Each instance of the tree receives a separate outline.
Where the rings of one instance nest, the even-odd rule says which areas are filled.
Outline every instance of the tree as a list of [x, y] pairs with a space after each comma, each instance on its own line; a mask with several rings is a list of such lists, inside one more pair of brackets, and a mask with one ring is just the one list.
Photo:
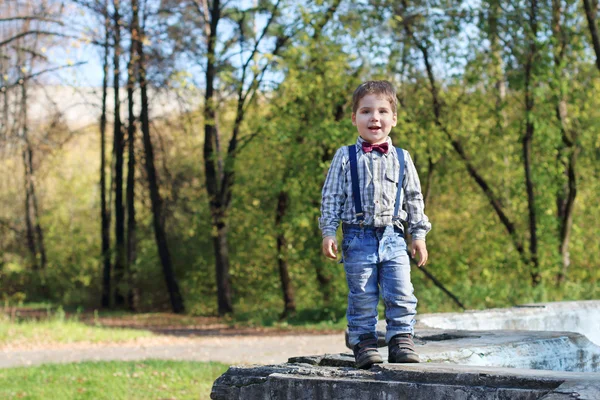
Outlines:
[[[295, 31], [284, 23], [281, 11], [283, 4], [281, 0], [270, 3], [261, 3], [256, 6], [246, 7], [241, 4], [226, 4], [217, 0], [209, 1], [191, 0], [187, 2], [170, 4], [178, 13], [180, 19], [174, 33], [179, 38], [184, 37], [187, 42], [177, 41], [192, 57], [203, 60], [204, 78], [204, 146], [203, 151], [206, 183], [212, 220], [219, 315], [233, 312], [229, 246], [227, 238], [228, 232], [228, 218], [235, 178], [235, 162], [241, 138], [241, 130], [248, 110], [253, 104], [259, 91], [266, 72]], [[227, 134], [224, 133], [219, 121], [218, 108], [230, 99], [233, 103], [233, 123]], [[258, 31], [253, 21], [260, 15], [266, 18], [265, 26]], [[225, 24], [232, 28], [232, 37], [218, 30]], [[228, 136], [229, 142], [226, 151], [221, 149], [222, 136]], [[234, 56], [240, 56], [240, 63], [231, 61]], [[228, 99], [227, 93], [233, 93]]]
[[[35, 70], [48, 64], [48, 59], [40, 50], [48, 38], [69, 37], [58, 32], [51, 31], [55, 27], [62, 25], [61, 16], [62, 10], [53, 4], [36, 5], [26, 1], [17, 2], [3, 6], [5, 12], [0, 20], [3, 35], [0, 39], [0, 66], [3, 82], [1, 89], [4, 101], [0, 133], [3, 141], [17, 140], [21, 149], [21, 156], [24, 174], [24, 217], [26, 228], [27, 247], [30, 254], [30, 261], [32, 269], [40, 274], [42, 294], [47, 295], [45, 282], [43, 277], [47, 262], [47, 256], [43, 230], [40, 220], [40, 209], [36, 186], [35, 141], [31, 134], [28, 111], [29, 105], [29, 89], [35, 77], [48, 72], [48, 70]], [[10, 98], [13, 97], [15, 106], [11, 111]], [[17, 93], [9, 93], [15, 88], [19, 89]]]
[[100, 208], [101, 226], [101, 256], [103, 261], [101, 306], [105, 308], [109, 308], [111, 304], [111, 270], [110, 237], [110, 214], [107, 203], [106, 182], [106, 138], [108, 82], [109, 65], [108, 60], [109, 56], [110, 20], [108, 10], [108, 0], [104, 0], [103, 15], [105, 35], [103, 46], [103, 71], [100, 127], [100, 190], [101, 204]]
[[125, 212], [123, 198], [124, 145], [124, 136], [120, 113], [121, 104], [120, 95], [120, 79], [121, 75], [120, 66], [122, 49], [121, 46], [121, 27], [120, 0], [113, 0], [112, 26], [113, 38], [113, 79], [114, 111], [113, 134], [113, 152], [115, 159], [115, 196], [114, 200], [115, 214], [115, 249], [114, 272], [113, 278], [114, 282], [114, 304], [118, 307], [123, 306], [125, 302], [125, 293], [123, 293], [123, 287], [126, 270], [125, 223]]
[[134, 288], [134, 271], [137, 254], [137, 229], [135, 203], [135, 177], [136, 165], [135, 150], [136, 118], [134, 112], [134, 87], [137, 80], [138, 61], [136, 56], [137, 42], [140, 40], [138, 23], [139, 19], [139, 6], [137, 0], [132, 0], [131, 5], [132, 13], [130, 25], [130, 34], [131, 38], [130, 42], [129, 57], [127, 68], [128, 75], [127, 84], [128, 113], [127, 140], [128, 155], [126, 200], [127, 218], [127, 266], [126, 270], [128, 287], [127, 300], [128, 306], [131, 310], [135, 310], [138, 300], [134, 293], [138, 292]]
[[[144, 26], [139, 23], [138, 19], [138, 13], [134, 13], [134, 19], [133, 23], [139, 30], [139, 35], [134, 42], [136, 47], [136, 54], [138, 58], [138, 65], [139, 81], [141, 101], [141, 110], [140, 117], [145, 156], [145, 165], [150, 193], [155, 238], [170, 299], [172, 309], [174, 313], [183, 313], [185, 310], [185, 306], [173, 268], [170, 251], [169, 251], [166, 232], [164, 225], [163, 212], [163, 202], [159, 191], [156, 170], [154, 163], [154, 152], [150, 134], [150, 124], [148, 104], [147, 82], [146, 73], [146, 56], [144, 51], [143, 38], [145, 37]], [[137, 10], [138, 3], [134, 0], [134, 10]]]
[[591, 0], [583, 0], [584, 8], [590, 34], [595, 55], [596, 55], [596, 65], [599, 71], [600, 69], [600, 37], [598, 33], [598, 29], [596, 21], [597, 11], [597, 6], [593, 8]]
[[561, 0], [552, 0], [552, 25], [553, 59], [554, 63], [553, 74], [553, 83], [555, 88], [556, 116], [559, 123], [561, 134], [561, 141], [557, 154], [557, 163], [562, 166], [565, 183], [559, 185], [556, 196], [558, 225], [559, 249], [563, 266], [557, 275], [557, 281], [561, 284], [565, 279], [570, 263], [569, 245], [573, 222], [573, 214], [577, 189], [576, 161], [580, 150], [577, 142], [579, 134], [575, 128], [578, 121], [569, 116], [567, 95], [568, 81], [566, 77], [567, 55], [570, 45], [568, 38], [574, 34], [568, 31], [569, 16], [568, 12], [564, 12], [564, 7]]

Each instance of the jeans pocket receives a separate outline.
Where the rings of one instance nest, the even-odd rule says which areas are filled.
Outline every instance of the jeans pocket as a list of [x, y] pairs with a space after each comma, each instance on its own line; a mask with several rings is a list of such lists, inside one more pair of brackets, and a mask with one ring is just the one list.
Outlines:
[[343, 238], [342, 245], [342, 258], [341, 262], [345, 262], [349, 257], [349, 255], [353, 250], [356, 246], [356, 245], [360, 240], [357, 234], [353, 234], [346, 236]]
[[354, 234], [354, 235], [345, 236], [343, 239], [342, 244], [342, 251], [345, 253], [352, 247], [358, 236]]

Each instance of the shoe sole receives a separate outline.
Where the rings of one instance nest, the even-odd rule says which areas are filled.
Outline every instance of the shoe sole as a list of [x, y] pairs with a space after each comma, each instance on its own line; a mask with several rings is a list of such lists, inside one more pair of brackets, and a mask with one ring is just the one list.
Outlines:
[[415, 354], [413, 355], [407, 355], [401, 358], [397, 359], [388, 360], [389, 363], [420, 363], [419, 355]]
[[373, 355], [364, 360], [359, 364], [358, 362], [357, 364], [357, 368], [362, 369], [366, 369], [370, 368], [373, 364], [382, 363], [383, 363], [383, 358], [379, 355]]

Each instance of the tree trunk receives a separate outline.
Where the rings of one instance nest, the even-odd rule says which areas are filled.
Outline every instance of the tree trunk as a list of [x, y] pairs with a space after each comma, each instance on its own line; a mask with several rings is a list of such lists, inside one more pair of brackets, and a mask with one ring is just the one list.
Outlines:
[[22, 91], [21, 104], [21, 127], [23, 146], [22, 156], [24, 165], [26, 202], [25, 206], [27, 237], [28, 246], [32, 259], [32, 269], [39, 274], [41, 294], [47, 298], [49, 295], [45, 281], [45, 269], [47, 262], [43, 231], [40, 224], [38, 203], [36, 195], [34, 174], [33, 157], [33, 150], [29, 138], [27, 109], [28, 105], [28, 99], [27, 90], [28, 80], [24, 78], [21, 87]]
[[31, 265], [33, 270], [39, 270], [39, 268], [35, 238], [32, 220], [32, 203], [30, 187], [30, 180], [28, 164], [29, 150], [26, 144], [22, 152], [23, 166], [25, 171], [24, 176], [25, 202], [25, 215], [26, 231], [27, 245], [31, 258]]
[[2, 142], [8, 138], [9, 112], [9, 104], [8, 91], [6, 87], [2, 87], [3, 100], [2, 123], [0, 126], [0, 130]]
[[557, 163], [562, 166], [566, 183], [560, 187], [556, 196], [557, 210], [557, 217], [559, 221], [559, 251], [561, 256], [562, 266], [556, 277], [558, 284], [562, 283], [566, 277], [570, 263], [569, 245], [577, 183], [575, 170], [578, 152], [577, 141], [578, 133], [573, 128], [573, 124], [569, 122], [567, 100], [563, 83], [566, 78], [564, 72], [564, 57], [567, 46], [567, 37], [563, 29], [562, 18], [562, 5], [560, 0], [552, 0], [552, 30], [554, 41], [554, 66], [556, 98], [556, 115], [561, 129], [562, 143], [558, 150]]
[[126, 194], [127, 214], [127, 282], [128, 286], [127, 297], [128, 308], [133, 311], [137, 308], [135, 290], [135, 264], [137, 256], [136, 221], [135, 206], [135, 145], [136, 119], [134, 113], [134, 87], [136, 79], [136, 41], [139, 39], [137, 22], [138, 20], [138, 0], [132, 0], [131, 5], [133, 13], [130, 31], [131, 37], [130, 52], [130, 56], [127, 68], [128, 74], [127, 88], [129, 117], [127, 130], [128, 134], [127, 140], [128, 148], [128, 169]]
[[232, 291], [229, 272], [229, 258], [227, 236], [228, 229], [222, 218], [216, 218], [216, 235], [213, 240], [215, 256], [216, 258], [216, 270], [218, 310], [220, 316], [233, 312], [232, 301]]
[[294, 293], [289, 274], [287, 258], [287, 243], [283, 226], [282, 225], [283, 219], [287, 211], [289, 200], [289, 196], [285, 190], [281, 190], [278, 197], [278, 203], [275, 224], [277, 232], [277, 254], [280, 278], [282, 287], [282, 291], [284, 303], [284, 309], [281, 315], [281, 320], [297, 312], [294, 298]]
[[33, 150], [29, 138], [27, 108], [28, 104], [27, 89], [28, 80], [24, 79], [21, 86], [22, 91], [21, 104], [21, 125], [23, 144], [24, 146], [22, 154], [25, 176], [26, 210], [26, 223], [28, 248], [32, 256], [32, 266], [34, 270], [44, 269], [47, 261], [45, 252], [43, 232], [39, 220], [39, 214], [36, 194], [35, 189], [33, 161]]
[[150, 134], [148, 106], [147, 86], [145, 64], [145, 56], [142, 42], [143, 32], [140, 26], [140, 40], [136, 40], [137, 53], [139, 64], [139, 78], [141, 97], [141, 111], [140, 116], [143, 142], [145, 153], [145, 164], [151, 200], [152, 208], [155, 237], [172, 308], [174, 313], [183, 313], [185, 308], [176, 277], [174, 273], [165, 230], [162, 217], [162, 201], [159, 190], [154, 162], [154, 154]]
[[531, 165], [532, 142], [535, 129], [533, 118], [533, 114], [535, 103], [533, 88], [533, 74], [537, 57], [537, 34], [538, 30], [537, 13], [537, 0], [531, 0], [529, 16], [529, 50], [525, 64], [525, 106], [526, 120], [525, 133], [522, 139], [522, 144], [525, 180], [528, 203], [529, 227], [529, 232], [530, 246], [529, 250], [532, 262], [530, 273], [532, 286], [537, 286], [541, 281], [537, 251], [537, 230], [536, 213], [534, 185], [532, 176]]
[[207, 61], [205, 86], [204, 132], [205, 130], [204, 154], [206, 181], [213, 227], [216, 231], [216, 235], [213, 240], [216, 262], [215, 260], [218, 310], [219, 316], [233, 312], [231, 288], [229, 269], [229, 258], [227, 238], [226, 213], [226, 206], [223, 202], [223, 195], [224, 185], [219, 176], [216, 159], [221, 156], [215, 149], [218, 133], [216, 129], [216, 115], [214, 93], [214, 88], [216, 73], [216, 51], [217, 29], [221, 14], [220, 1], [214, 0], [210, 12], [210, 23], [207, 40]]
[[115, 241], [114, 284], [114, 303], [116, 307], [122, 307], [125, 303], [125, 295], [123, 292], [123, 279], [125, 275], [125, 266], [126, 262], [125, 251], [125, 212], [123, 202], [123, 180], [124, 158], [124, 141], [120, 113], [120, 98], [119, 94], [120, 86], [120, 75], [121, 35], [119, 6], [120, 0], [113, 0], [114, 12], [113, 18], [114, 48], [113, 60], [114, 70], [113, 88], [114, 92], [114, 142], [115, 166]]
[[109, 38], [110, 32], [109, 25], [110, 21], [108, 13], [108, 0], [105, 0], [104, 8], [105, 28], [104, 56], [103, 65], [102, 105], [100, 121], [100, 137], [101, 149], [100, 172], [101, 212], [101, 255], [103, 262], [102, 294], [101, 303], [103, 308], [110, 308], [111, 283], [111, 269], [110, 246], [110, 219], [107, 208], [106, 189], [106, 121], [108, 76], [109, 66], [108, 62], [109, 46]]
[[600, 38], [598, 33], [598, 29], [596, 23], [596, 9], [592, 5], [590, 0], [583, 0], [584, 6], [585, 11], [589, 29], [592, 40], [593, 47], [596, 57], [596, 65], [599, 71], [600, 69]]
[[29, 179], [31, 202], [33, 209], [33, 213], [35, 224], [35, 228], [37, 247], [40, 258], [40, 268], [44, 271], [47, 264], [47, 259], [44, 241], [44, 236], [40, 221], [39, 210], [35, 186], [33, 162], [33, 151], [29, 141], [27, 141], [27, 151], [28, 155], [27, 159], [29, 164]]
[[489, 28], [488, 37], [490, 42], [490, 46], [493, 74], [492, 76], [495, 81], [496, 92], [496, 105], [495, 109], [496, 115], [496, 124], [497, 134], [501, 134], [504, 129], [505, 116], [503, 110], [503, 106], [506, 94], [506, 85], [504, 77], [503, 62], [501, 51], [502, 48], [499, 39], [499, 33], [498, 22], [501, 9], [499, 0], [490, 0], [490, 13], [488, 16], [488, 22]]

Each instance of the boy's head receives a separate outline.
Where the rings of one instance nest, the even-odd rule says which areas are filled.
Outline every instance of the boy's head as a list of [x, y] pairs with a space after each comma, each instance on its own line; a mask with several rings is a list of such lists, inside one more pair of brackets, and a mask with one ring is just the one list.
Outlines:
[[373, 144], [377, 144], [385, 142], [391, 130], [397, 124], [397, 103], [396, 92], [392, 85], [387, 81], [367, 81], [359, 86], [354, 92], [353, 97], [353, 103], [352, 122], [356, 127], [361, 137], [366, 141]]

